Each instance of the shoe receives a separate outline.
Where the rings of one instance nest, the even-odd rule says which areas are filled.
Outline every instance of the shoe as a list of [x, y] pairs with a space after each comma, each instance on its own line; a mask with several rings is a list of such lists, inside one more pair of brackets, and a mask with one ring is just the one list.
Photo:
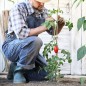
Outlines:
[[24, 75], [28, 83], [28, 81], [47, 81], [49, 79], [45, 78], [48, 74], [45, 70], [39, 70], [39, 71], [32, 69], [33, 70], [28, 70], [27, 73], [26, 71]]
[[49, 73], [43, 69], [38, 72], [41, 76], [45, 77], [48, 76]]
[[26, 80], [24, 76], [21, 72], [18, 72], [14, 74], [13, 84], [14, 82], [15, 84], [18, 83], [26, 83]]
[[13, 83], [17, 84], [18, 83], [26, 83], [26, 79], [23, 74], [23, 69], [20, 67], [16, 66], [14, 73]]
[[10, 65], [9, 70], [7, 76], [8, 81], [9, 80], [13, 80], [13, 76], [16, 65], [17, 64], [12, 62]]

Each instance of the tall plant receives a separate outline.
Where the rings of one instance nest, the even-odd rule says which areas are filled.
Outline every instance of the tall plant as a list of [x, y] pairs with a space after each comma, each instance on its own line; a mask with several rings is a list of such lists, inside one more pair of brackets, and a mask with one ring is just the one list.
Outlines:
[[[58, 28], [59, 28], [58, 24], [59, 26], [58, 22], [59, 20], [58, 19], [54, 21], [46, 21], [42, 24], [44, 25], [48, 28], [50, 28], [52, 25], [54, 28], [54, 36], [53, 34], [52, 39], [49, 43], [45, 44], [44, 51], [43, 50], [43, 55], [46, 59], [48, 63], [47, 67], [45, 67], [45, 70], [49, 72], [48, 76], [46, 77], [49, 78], [51, 80], [58, 80], [56, 79], [61, 77], [60, 70], [61, 72], [61, 67], [64, 63], [66, 61], [69, 63], [73, 62], [72, 61], [70, 56], [70, 52], [67, 50], [61, 49], [63, 50], [59, 49], [59, 48], [57, 40], [58, 34]], [[50, 11], [50, 16], [53, 16], [51, 15], [58, 13], [56, 14], [60, 13], [58, 12], [63, 13], [63, 11], [59, 9], [55, 10], [55, 9], [51, 10]], [[72, 29], [73, 25], [72, 21], [71, 23], [70, 20], [67, 20], [65, 25], [69, 28], [69, 31]], [[62, 54], [62, 57], [60, 57], [58, 56], [58, 52], [59, 50]], [[52, 54], [53, 52], [54, 54], [55, 55]]]
[[[86, 16], [83, 16], [77, 20], [77, 26], [78, 32], [81, 28], [83, 31], [86, 31]], [[86, 54], [86, 44], [84, 45], [82, 45], [77, 51], [77, 60], [79, 60], [83, 58]], [[76, 2], [77, 4], [78, 2], [77, 7], [81, 4], [85, 2], [86, 0], [75, 0], [73, 4], [73, 6]]]

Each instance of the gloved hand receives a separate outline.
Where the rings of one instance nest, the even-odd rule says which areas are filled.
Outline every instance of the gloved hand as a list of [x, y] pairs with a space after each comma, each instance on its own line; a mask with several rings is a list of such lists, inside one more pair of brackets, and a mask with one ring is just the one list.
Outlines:
[[60, 17], [58, 14], [58, 26], [57, 30], [59, 34], [65, 24], [65, 21], [63, 17]]
[[[65, 21], [63, 17], [60, 17], [58, 14], [58, 18], [57, 21], [58, 19], [57, 25], [58, 23], [58, 27], [55, 32], [55, 35], [60, 33], [60, 32], [65, 24]], [[50, 35], [54, 35], [54, 30], [55, 30], [53, 26], [48, 30], [47, 31]], [[53, 18], [49, 19], [52, 20], [52, 19]]]
[[[47, 27], [48, 28], [47, 32], [51, 35], [55, 34], [54, 33], [54, 26], [53, 28], [54, 22], [55, 20], [51, 17], [50, 16], [45, 19], [43, 18], [37, 18], [31, 15], [32, 16], [28, 16], [26, 22], [26, 23], [29, 29], [30, 28], [35, 28], [41, 25], [43, 25]], [[58, 29], [57, 27], [58, 34], [60, 32], [65, 24], [64, 18], [63, 18], [59, 16], [58, 17]]]

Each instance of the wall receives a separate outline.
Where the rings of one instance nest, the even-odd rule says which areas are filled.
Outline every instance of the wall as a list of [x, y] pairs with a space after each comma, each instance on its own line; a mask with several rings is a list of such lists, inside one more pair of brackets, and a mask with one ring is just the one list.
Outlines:
[[4, 6], [2, 4], [3, 0], [0, 0], [0, 72], [2, 72], [4, 70], [5, 66], [5, 64], [2, 52], [1, 48], [2, 46], [3, 41], [2, 28], [2, 20], [1, 22], [2, 18], [2, 15], [1, 17], [2, 10]]
[[[82, 60], [82, 73], [85, 74], [86, 74], [86, 54]], [[82, 45], [86, 45], [86, 32], [85, 30], [82, 34]], [[86, 9], [85, 11], [86, 5], [86, 0], [84, 4], [83, 2], [82, 11], [82, 16], [85, 16], [86, 18]]]
[[83, 9], [86, 7], [86, 0], [85, 3], [82, 4], [77, 7], [79, 8], [76, 8], [76, 4], [73, 6], [72, 11], [72, 20], [74, 24], [74, 27], [72, 31], [72, 37], [71, 38], [72, 42], [71, 45], [72, 43], [71, 48], [71, 56], [73, 60], [71, 67], [71, 74], [76, 75], [81, 75], [82, 73], [82, 75], [86, 74], [86, 56], [81, 60], [77, 61], [77, 53], [78, 47], [79, 49], [82, 45], [86, 44], [86, 37], [85, 39], [86, 35], [86, 30], [84, 33], [82, 29], [78, 31], [77, 30], [77, 22], [78, 18], [79, 18], [86, 15], [86, 10]]
[[[58, 7], [62, 8], [60, 9], [63, 10], [64, 14], [59, 14], [62, 16], [66, 19], [71, 18], [71, 12], [70, 14], [71, 10], [70, 12], [70, 7], [66, 7], [69, 6], [67, 4], [71, 5], [70, 4], [70, 1], [68, 0], [64, 1], [60, 1], [59, 3], [59, 7], [58, 4], [58, 0], [57, 0], [53, 2], [53, 0], [51, 0], [49, 3], [45, 4], [45, 7], [49, 9], [53, 9], [53, 8], [57, 9]], [[66, 49], [70, 51], [70, 40], [71, 34], [70, 36], [71, 32], [69, 32], [67, 27], [65, 26], [61, 32], [58, 36], [58, 44], [60, 49]], [[39, 35], [39, 37], [43, 40], [44, 44], [49, 42], [52, 38], [52, 36], [51, 35], [47, 35], [49, 34], [45, 32]], [[65, 62], [63, 67], [62, 68], [62, 73], [69, 74], [70, 74], [70, 64], [69, 64]], [[11, 2], [9, 3], [6, 1], [8, 0], [5, 0], [5, 3], [3, 3], [4, 1], [2, 3], [2, 7], [3, 5], [2, 9], [3, 8], [2, 10], [10, 10], [10, 8], [11, 8], [13, 4]], [[44, 46], [43, 46], [40, 52], [42, 53]], [[2, 39], [1, 39], [3, 43], [3, 39], [4, 39], [2, 35]], [[1, 59], [1, 64], [5, 64], [4, 65], [6, 64], [2, 63], [3, 62]], [[8, 3], [10, 5], [10, 6], [9, 8]], [[60, 52], [59, 50], [59, 54], [60, 56]], [[4, 4], [6, 5], [4, 6], [3, 7]], [[56, 17], [55, 14], [54, 17]], [[4, 30], [0, 31], [3, 32], [3, 31]]]
[[[80, 46], [84, 44], [86, 44], [86, 39], [85, 41], [86, 37], [85, 39], [86, 35], [86, 32], [82, 32], [81, 30], [79, 31], [77, 31], [77, 19], [81, 17], [81, 14], [82, 13], [83, 16], [84, 14], [85, 16], [86, 12], [84, 11], [81, 12], [81, 8], [81, 4], [77, 9], [76, 6], [73, 6], [73, 9], [72, 6], [73, 1], [71, 0], [59, 0], [59, 7], [62, 11], [63, 10], [64, 13], [59, 15], [61, 15], [61, 16], [65, 18], [65, 20], [68, 20], [70, 18], [71, 21], [72, 19], [74, 26], [72, 31], [70, 31], [69, 32], [68, 27], [64, 26], [64, 27], [61, 32], [58, 36], [58, 45], [60, 49], [65, 49], [71, 52], [72, 63], [70, 64], [69, 65], [66, 61], [64, 64], [61, 68], [62, 69], [61, 73], [64, 74], [68, 74], [77, 75], [86, 74], [86, 58], [85, 56], [82, 60], [78, 61], [77, 60], [77, 51]], [[43, 40], [43, 43], [45, 44], [49, 42], [50, 40], [51, 42], [52, 36], [50, 35], [46, 32], [43, 33], [38, 36]], [[10, 3], [9, 2], [10, 6], [9, 8], [8, 4], [7, 0], [5, 0], [6, 7], [5, 5], [4, 7], [4, 1], [2, 0], [0, 1], [0, 5], [2, 9], [0, 9], [0, 15], [2, 15], [2, 10], [5, 10], [3, 9], [7, 10], [7, 9], [9, 10], [12, 6], [14, 4]], [[54, 9], [58, 8], [58, 0], [55, 0], [53, 3], [53, 0], [52, 0], [44, 6], [49, 9], [51, 9], [56, 8]], [[2, 72], [2, 71], [5, 67], [4, 59], [3, 58], [2, 54], [0, 54], [0, 72]], [[1, 46], [3, 42], [4, 38], [3, 33], [2, 35], [3, 30], [1, 24], [0, 25], [0, 49], [1, 51]], [[45, 45], [43, 45], [40, 52], [41, 54], [43, 51], [44, 46]], [[86, 4], [85, 2], [82, 7], [83, 10], [86, 6], [85, 4]], [[59, 56], [61, 56], [60, 50], [59, 52]], [[55, 18], [56, 16], [57, 15], [52, 16]], [[19, 1], [21, 0], [16, 0]]]

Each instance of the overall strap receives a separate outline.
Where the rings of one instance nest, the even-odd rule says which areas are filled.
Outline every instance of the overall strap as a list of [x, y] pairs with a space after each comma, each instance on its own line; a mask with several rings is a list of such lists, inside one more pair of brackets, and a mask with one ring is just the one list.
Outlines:
[[[27, 7], [26, 3], [23, 3], [25, 8], [26, 8], [27, 12], [27, 16], [29, 16], [28, 8]], [[34, 12], [33, 14], [30, 15], [34, 16]]]
[[28, 8], [27, 7], [26, 3], [23, 3], [25, 8], [26, 8], [27, 12], [27, 16], [29, 16]]

